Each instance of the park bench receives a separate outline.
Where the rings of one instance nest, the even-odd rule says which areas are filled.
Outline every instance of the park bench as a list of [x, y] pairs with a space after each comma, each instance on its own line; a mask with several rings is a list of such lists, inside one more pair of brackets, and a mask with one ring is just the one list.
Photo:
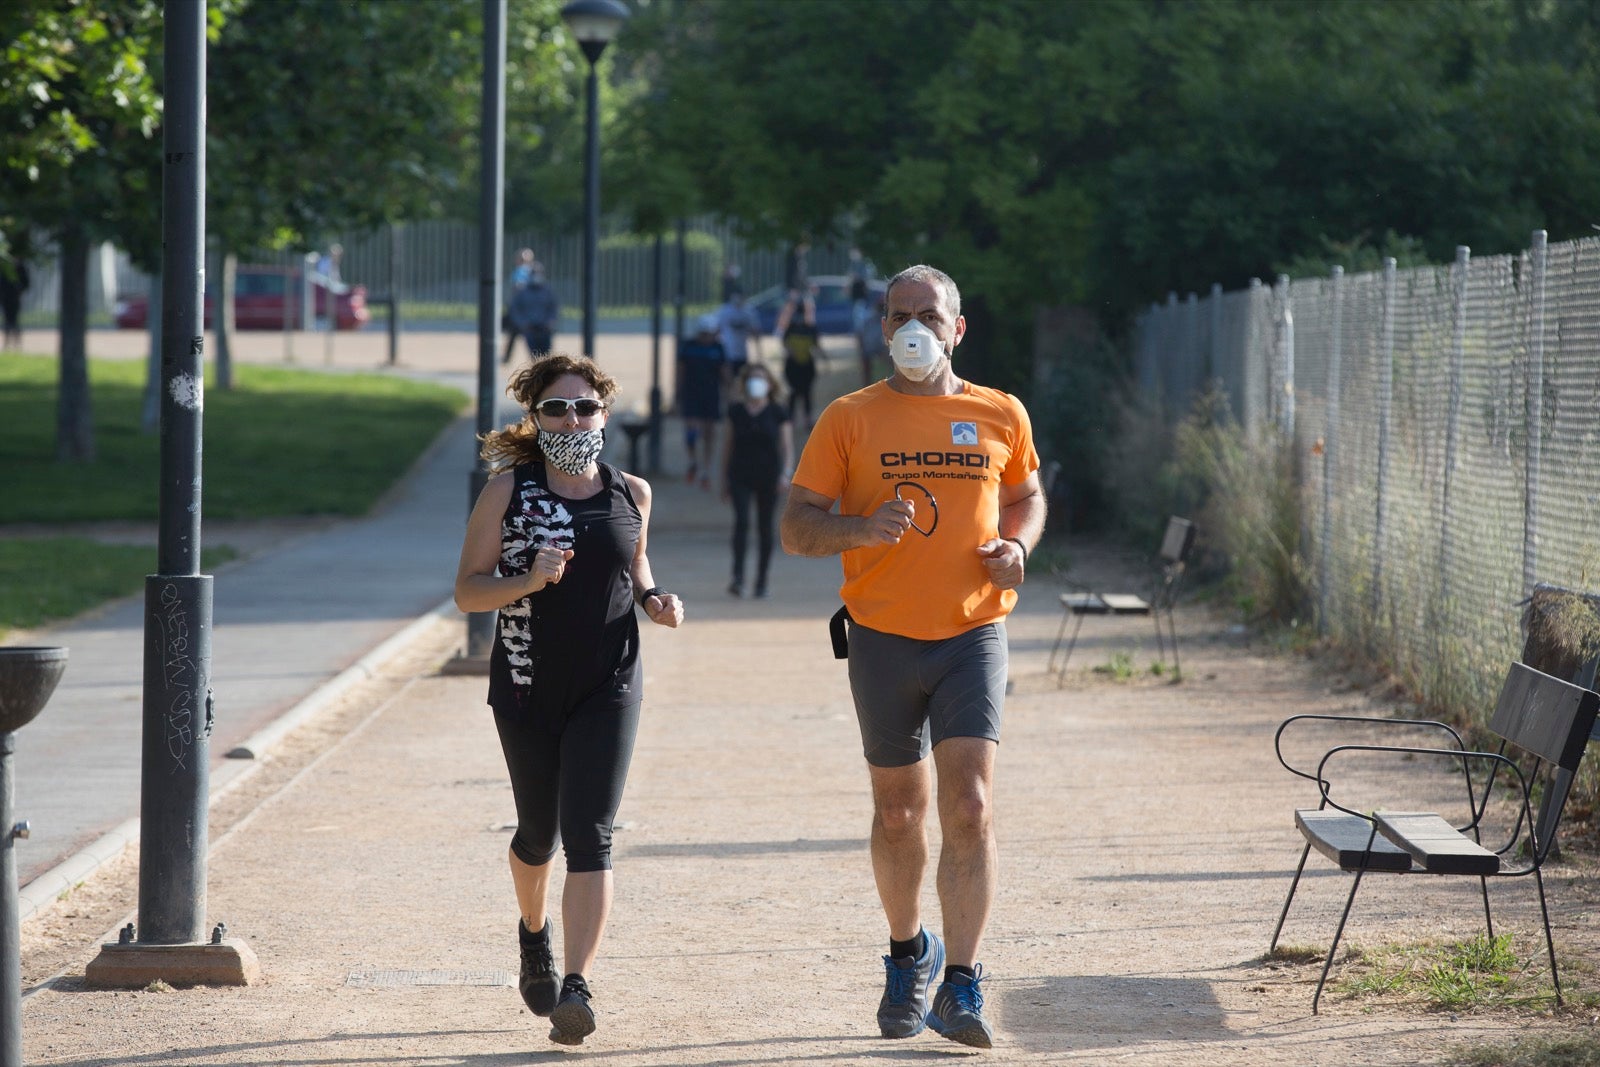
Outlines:
[[[1600, 695], [1517, 662], [1510, 665], [1488, 730], [1499, 739], [1498, 751], [1469, 751], [1456, 730], [1438, 721], [1316, 714], [1293, 715], [1279, 726], [1274, 745], [1280, 763], [1292, 773], [1317, 784], [1319, 806], [1295, 811], [1295, 823], [1306, 842], [1271, 940], [1274, 951], [1312, 848], [1354, 877], [1312, 1000], [1315, 1014], [1357, 892], [1366, 874], [1428, 874], [1479, 878], [1488, 935], [1494, 937], [1488, 890], [1488, 878], [1534, 876], [1557, 1003], [1562, 999], [1542, 874], [1561, 810], [1545, 828], [1534, 817], [1535, 784], [1547, 785], [1554, 770], [1575, 771], [1595, 722]], [[1312, 766], [1286, 756], [1286, 739], [1314, 722], [1369, 731], [1417, 731], [1440, 738], [1432, 745], [1345, 743], [1326, 749]], [[1392, 806], [1405, 789], [1403, 780], [1424, 761], [1443, 762], [1459, 780], [1457, 797], [1447, 814]], [[1492, 804], [1496, 781], [1509, 784], [1515, 792], [1514, 809], [1505, 813]], [[1359, 786], [1357, 760], [1387, 774], [1382, 785]]]
[[[1175, 677], [1181, 673], [1173, 609], [1196, 533], [1193, 523], [1183, 517], [1171, 516], [1151, 566], [1148, 592], [1144, 594], [1100, 592], [1067, 578], [1068, 583], [1077, 586], [1076, 590], [1060, 594], [1062, 618], [1046, 669], [1057, 676], [1058, 685], [1063, 684], [1085, 615], [1150, 615], [1154, 621], [1160, 658], [1164, 664], [1169, 634]], [[1070, 620], [1072, 631], [1059, 667], [1054, 665]]]
[[[1526, 602], [1522, 621], [1524, 637], [1521, 661], [1538, 670], [1589, 689], [1595, 689], [1597, 669], [1600, 665], [1600, 596], [1547, 583], [1537, 584]], [[1555, 854], [1559, 855], [1559, 842], [1555, 837], [1555, 821], [1567, 798], [1574, 780], [1574, 771], [1559, 767], [1541, 796], [1538, 825], [1543, 835], [1550, 838]], [[1594, 740], [1598, 733], [1592, 732], [1589, 740]]]

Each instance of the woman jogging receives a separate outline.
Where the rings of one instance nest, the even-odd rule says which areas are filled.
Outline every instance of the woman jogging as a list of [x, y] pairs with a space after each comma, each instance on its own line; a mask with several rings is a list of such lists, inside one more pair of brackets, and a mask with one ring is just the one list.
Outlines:
[[[465, 612], [499, 611], [487, 693], [511, 779], [519, 824], [510, 847], [510, 868], [520, 910], [520, 992], [531, 1011], [552, 1021], [551, 1041], [577, 1045], [596, 1028], [588, 981], [612, 901], [611, 833], [628, 771], [639, 718], [642, 687], [636, 602], [656, 624], [675, 628], [684, 616], [679, 598], [655, 586], [646, 548], [651, 499], [648, 483], [598, 460], [616, 382], [591, 360], [557, 354], [536, 360], [513, 377], [508, 388], [528, 413], [520, 423], [485, 436], [482, 453], [492, 473], [469, 519], [455, 586], [455, 604]], [[546, 900], [558, 842], [564, 848], [567, 874], [563, 895], [564, 970], [556, 972]]]

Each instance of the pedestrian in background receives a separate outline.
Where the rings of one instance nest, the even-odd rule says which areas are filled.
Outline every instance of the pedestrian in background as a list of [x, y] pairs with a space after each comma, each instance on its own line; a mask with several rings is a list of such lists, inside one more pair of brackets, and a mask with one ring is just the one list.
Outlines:
[[725, 376], [726, 354], [718, 335], [718, 316], [712, 312], [698, 318], [696, 334], [679, 342], [677, 363], [678, 409], [684, 425], [685, 444], [690, 458], [685, 480], [710, 490], [717, 428], [723, 413], [722, 400]]
[[21, 256], [13, 252], [0, 259], [0, 324], [3, 328], [3, 340], [0, 345], [6, 349], [19, 348], [22, 343], [22, 333], [20, 323], [21, 301], [30, 284], [30, 277], [26, 264]]
[[815, 304], [805, 289], [791, 292], [776, 322], [775, 332], [781, 341], [784, 354], [783, 375], [793, 397], [793, 413], [797, 419], [804, 407], [803, 425], [808, 431], [814, 422], [813, 388], [823, 354], [815, 318]]
[[512, 330], [502, 362], [509, 362], [514, 350], [516, 338], [522, 337], [533, 360], [551, 352], [554, 333], [560, 318], [560, 304], [553, 289], [545, 279], [542, 266], [536, 263], [526, 280], [515, 289], [508, 312]]
[[[658, 626], [677, 627], [684, 616], [678, 597], [656, 586], [646, 549], [652, 494], [645, 480], [598, 461], [616, 382], [590, 359], [551, 354], [514, 374], [508, 389], [527, 413], [519, 423], [484, 436], [482, 454], [491, 474], [470, 516], [456, 577], [455, 602], [463, 612], [499, 611], [490, 659], [488, 697], [510, 776], [518, 823], [508, 857], [519, 910], [520, 992], [529, 1010], [552, 1021], [551, 1041], [577, 1046], [597, 1027], [589, 981], [613, 898], [611, 837], [633, 750], [643, 694], [636, 603]], [[545, 908], [558, 844], [564, 849], [567, 874], [562, 894], [564, 971], [554, 970], [553, 925]]]
[[754, 509], [757, 549], [754, 597], [765, 598], [769, 595], [769, 571], [774, 542], [776, 503], [789, 474], [793, 449], [792, 428], [771, 373], [762, 362], [748, 362], [735, 382], [736, 398], [729, 404], [722, 459], [723, 499], [732, 503], [735, 519], [732, 540], [732, 579], [728, 591], [734, 597], [743, 597], [751, 514]]
[[730, 385], [738, 378], [750, 356], [750, 349], [753, 340], [756, 350], [754, 355], [759, 359], [761, 355], [760, 346], [761, 329], [759, 317], [746, 306], [742, 292], [735, 291], [721, 307], [718, 312], [718, 336], [723, 346], [726, 359], [725, 382]]
[[[991, 797], [1009, 657], [1004, 621], [1014, 606], [1029, 552], [1042, 533], [1046, 510], [1028, 414], [1016, 397], [958, 379], [950, 359], [966, 332], [957, 286], [944, 272], [918, 264], [889, 280], [883, 329], [895, 368], [892, 377], [835, 400], [824, 410], [800, 457], [780, 527], [785, 550], [802, 556], [842, 555], [844, 611], [838, 618], [874, 801], [870, 851], [877, 889], [889, 926], [885, 989], [876, 1016], [883, 1037], [908, 1037], [928, 1026], [962, 1045], [991, 1048], [994, 1033], [983, 1012], [978, 955], [998, 880]], [[929, 852], [925, 823], [936, 794], [942, 841], [936, 882], [946, 938], [922, 927], [920, 898]]]
[[525, 247], [518, 251], [517, 260], [509, 273], [505, 308], [501, 320], [501, 328], [507, 336], [501, 363], [509, 363], [513, 355], [516, 342], [523, 333], [515, 326], [511, 308], [519, 290], [531, 282], [536, 268], [542, 272], [542, 268], [538, 263], [533, 249]]

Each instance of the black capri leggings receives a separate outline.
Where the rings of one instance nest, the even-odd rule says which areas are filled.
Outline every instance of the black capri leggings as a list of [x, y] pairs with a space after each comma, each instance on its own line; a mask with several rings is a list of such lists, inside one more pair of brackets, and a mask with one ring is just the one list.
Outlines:
[[519, 825], [510, 848], [521, 862], [540, 867], [554, 858], [558, 842], [564, 847], [569, 873], [611, 870], [611, 833], [625, 784], [638, 727], [641, 702], [619, 703], [615, 689], [605, 687], [563, 715], [542, 709], [494, 708], [494, 715], [512, 785]]

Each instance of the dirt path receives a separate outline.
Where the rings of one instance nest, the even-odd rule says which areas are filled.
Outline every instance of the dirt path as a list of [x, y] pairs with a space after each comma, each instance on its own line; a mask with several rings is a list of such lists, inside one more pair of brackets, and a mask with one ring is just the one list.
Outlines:
[[[132, 905], [132, 863], [84, 888], [26, 929], [29, 985], [64, 967], [70, 975], [24, 1005], [29, 1064], [522, 1064], [575, 1055], [614, 1065], [861, 1063], [978, 1055], [932, 1035], [890, 1044], [873, 1033], [883, 934], [866, 855], [867, 799], [845, 680], [823, 640], [835, 572], [827, 561], [780, 560], [772, 602], [732, 601], [722, 594], [723, 534], [705, 523], [658, 535], [652, 556], [690, 602], [690, 625], [647, 634], [647, 714], [619, 832], [617, 905], [595, 981], [602, 1030], [576, 1053], [555, 1048], [512, 991], [514, 910], [503, 861], [511, 803], [479, 681], [433, 674], [461, 633], [444, 623], [388, 674], [307, 729], [217, 808], [209, 911], [260, 955], [266, 980], [254, 989], [119, 993], [85, 991], [73, 976]], [[1011, 626], [1014, 683], [996, 787], [1003, 879], [984, 954], [1000, 1045], [983, 1058], [1003, 1063], [1378, 1064], [1440, 1062], [1453, 1048], [1509, 1039], [1531, 1026], [1591, 1034], [1589, 1016], [1427, 1013], [1332, 995], [1318, 1018], [1308, 1012], [1315, 967], [1260, 964], [1298, 849], [1289, 811], [1305, 799], [1271, 758], [1271, 732], [1286, 710], [1375, 708], [1367, 694], [1301, 660], [1265, 654], [1200, 607], [1180, 612], [1187, 678], [1177, 686], [1148, 675], [1119, 684], [1087, 671], [1059, 690], [1044, 669], [1056, 623], [1051, 586], [1033, 587]], [[1473, 935], [1474, 888], [1406, 883], [1365, 889], [1350, 935], [1360, 945], [1400, 936]], [[1551, 890], [1571, 995], [1594, 992], [1593, 889], [1564, 871]], [[1308, 878], [1284, 939], [1293, 945], [1325, 942], [1347, 883], [1321, 871]], [[1150, 659], [1145, 620], [1126, 620], [1086, 635], [1079, 660], [1086, 669], [1125, 649]], [[1529, 884], [1497, 891], [1497, 917], [1527, 945], [1537, 922]]]
[[[594, 980], [601, 1030], [578, 1051], [556, 1048], [513, 991], [515, 910], [504, 862], [512, 805], [480, 680], [435, 673], [463, 637], [460, 623], [442, 623], [385, 672], [299, 732], [213, 806], [208, 912], [259, 955], [265, 980], [251, 989], [87, 992], [79, 978], [102, 936], [132, 918], [137, 858], [129, 855], [24, 928], [25, 987], [64, 973], [24, 1003], [26, 1062], [42, 1065], [367, 1065], [505, 1067], [580, 1057], [613, 1067], [677, 1065], [881, 1064], [885, 1061], [1190, 1065], [1446, 1063], [1459, 1049], [1508, 1041], [1533, 1029], [1593, 1039], [1594, 1011], [1440, 1013], [1331, 992], [1319, 1017], [1309, 1014], [1318, 965], [1261, 963], [1300, 848], [1290, 812], [1315, 800], [1272, 759], [1272, 730], [1291, 711], [1386, 712], [1385, 693], [1306, 659], [1265, 650], [1204, 606], [1179, 610], [1185, 678], [1179, 685], [1147, 673], [1154, 640], [1147, 619], [1090, 620], [1064, 689], [1045, 672], [1061, 586], [1035, 575], [1010, 626], [1013, 677], [995, 790], [1003, 877], [983, 954], [999, 1046], [983, 1055], [926, 1034], [901, 1043], [879, 1040], [873, 1022], [885, 935], [867, 860], [868, 796], [844, 673], [826, 649], [825, 620], [836, 602], [837, 562], [777, 559], [770, 602], [733, 601], [725, 595], [727, 517], [709, 497], [662, 478], [651, 550], [658, 578], [688, 599], [690, 622], [676, 633], [646, 628], [646, 713], [617, 841], [618, 900]], [[1356, 945], [1476, 934], [1478, 910], [1472, 885], [1396, 878], [1364, 886], [1348, 935]], [[1560, 867], [1549, 884], [1569, 999], [1596, 1003], [1600, 886], [1591, 865]], [[1313, 864], [1284, 934], [1287, 945], [1324, 946], [1349, 883]], [[1496, 920], [1538, 964], [1533, 886], [1523, 881], [1495, 887]], [[1077, 577], [1117, 576], [1124, 560], [1076, 545]], [[1124, 682], [1093, 671], [1120, 652], [1138, 671]], [[930, 871], [927, 923], [939, 923]]]

